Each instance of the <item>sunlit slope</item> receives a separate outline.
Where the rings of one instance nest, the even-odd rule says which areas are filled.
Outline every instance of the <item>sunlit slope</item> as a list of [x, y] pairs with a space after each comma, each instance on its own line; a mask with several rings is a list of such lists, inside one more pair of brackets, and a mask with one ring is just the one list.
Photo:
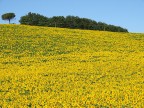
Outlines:
[[5, 52], [5, 50], [12, 50], [11, 54], [21, 54], [30, 51], [31, 54], [26, 53], [28, 54], [26, 55], [33, 55], [38, 54], [46, 56], [49, 55], [65, 54], [77, 52], [79, 53], [82, 52], [95, 52], [104, 51], [125, 52], [129, 52], [144, 51], [143, 40], [144, 42], [144, 36], [139, 34], [116, 33], [110, 32], [92, 31], [68, 29], [64, 29], [41, 27], [20, 26], [8, 25], [0, 25], [1, 38], [0, 43], [2, 44], [1, 49], [2, 52]]
[[65, 107], [100, 108], [127, 108], [133, 107], [136, 108], [144, 108], [144, 39], [144, 34], [120, 33], [107, 32], [97, 31], [83, 30], [69, 29], [57, 28], [37, 27], [18, 25], [0, 25], [0, 107], [36, 107], [48, 108], [51, 107]]

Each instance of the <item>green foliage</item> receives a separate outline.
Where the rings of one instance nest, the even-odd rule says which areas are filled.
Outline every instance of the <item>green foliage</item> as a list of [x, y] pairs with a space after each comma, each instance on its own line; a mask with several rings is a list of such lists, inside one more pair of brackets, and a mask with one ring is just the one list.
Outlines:
[[121, 32], [128, 32], [128, 30], [118, 26], [110, 25], [107, 24], [102, 22], [97, 22], [93, 20], [86, 18], [81, 18], [77, 16], [70, 16], [70, 15], [65, 17], [63, 16], [54, 16], [50, 18], [44, 16], [39, 14], [29, 12], [27, 15], [21, 17], [20, 22], [22, 24], [30, 25], [41, 26], [55, 27], [68, 28], [79, 29], [96, 30], [104, 31]]
[[48, 24], [48, 20], [47, 17], [43, 16], [39, 14], [29, 12], [27, 15], [21, 17], [20, 21], [18, 21], [22, 24], [31, 25], [44, 26]]
[[10, 20], [14, 18], [16, 16], [15, 13], [6, 13], [1, 16], [3, 20], [8, 20], [10, 25]]

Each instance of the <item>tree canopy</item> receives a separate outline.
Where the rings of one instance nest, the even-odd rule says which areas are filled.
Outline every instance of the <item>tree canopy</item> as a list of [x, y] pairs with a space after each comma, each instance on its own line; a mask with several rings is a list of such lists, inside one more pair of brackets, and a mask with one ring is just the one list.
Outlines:
[[15, 13], [6, 13], [1, 16], [3, 20], [8, 20], [10, 25], [10, 20], [14, 18], [16, 16]]
[[119, 26], [111, 25], [101, 22], [97, 22], [94, 20], [93, 20], [86, 18], [81, 18], [77, 16], [70, 16], [70, 15], [65, 17], [63, 16], [54, 16], [50, 18], [44, 16], [39, 14], [29, 12], [27, 15], [21, 17], [19, 22], [22, 24], [30, 25], [41, 26], [56, 27], [67, 28], [80, 29], [97, 30], [104, 31], [121, 32], [128, 32], [128, 30]]

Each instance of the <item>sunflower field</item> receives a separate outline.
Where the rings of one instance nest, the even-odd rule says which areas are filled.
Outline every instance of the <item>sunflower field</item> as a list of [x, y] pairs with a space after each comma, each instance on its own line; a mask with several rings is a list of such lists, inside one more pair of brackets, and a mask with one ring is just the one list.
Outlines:
[[144, 108], [144, 34], [132, 33], [123, 33], [100, 31], [84, 30], [60, 28], [41, 27], [20, 25], [11, 25], [1, 24], [0, 27], [0, 108]]

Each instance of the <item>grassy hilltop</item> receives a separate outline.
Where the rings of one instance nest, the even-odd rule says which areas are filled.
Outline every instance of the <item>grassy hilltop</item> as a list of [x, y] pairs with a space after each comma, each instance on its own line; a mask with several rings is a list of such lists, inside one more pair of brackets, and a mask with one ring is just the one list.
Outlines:
[[124, 33], [117, 33], [101, 31], [82, 30], [58, 28], [38, 27], [33, 26], [15, 25], [0, 25], [0, 108], [22, 108], [20, 107], [27, 108], [31, 107], [44, 108], [106, 108], [144, 108], [144, 39], [144, 34]]

